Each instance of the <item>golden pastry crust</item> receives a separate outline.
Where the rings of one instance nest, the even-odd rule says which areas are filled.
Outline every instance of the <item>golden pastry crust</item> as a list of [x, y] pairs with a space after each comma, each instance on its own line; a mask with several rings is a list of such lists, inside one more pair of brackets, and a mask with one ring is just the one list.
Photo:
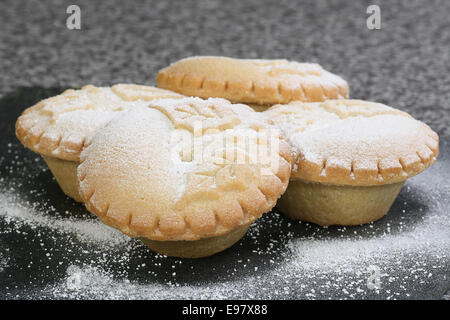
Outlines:
[[15, 129], [17, 138], [28, 148], [42, 155], [69, 161], [79, 161], [79, 155], [85, 140], [89, 134], [102, 127], [120, 112], [136, 106], [147, 105], [149, 101], [164, 98], [181, 98], [182, 96], [173, 92], [148, 86], [129, 84], [118, 84], [111, 87], [97, 87], [90, 85], [85, 86], [78, 90], [68, 89], [61, 94], [41, 101], [35, 105], [25, 110], [16, 122]]
[[[223, 99], [184, 98], [153, 101], [148, 108], [136, 108], [128, 112], [125, 117], [117, 117], [91, 137], [81, 155], [81, 163], [78, 168], [80, 192], [88, 210], [99, 216], [103, 222], [119, 229], [128, 235], [156, 240], [197, 240], [201, 238], [219, 236], [254, 221], [262, 214], [270, 210], [287, 187], [291, 166], [290, 147], [282, 139], [279, 132], [264, 122], [264, 118], [245, 105], [234, 105]], [[276, 167], [248, 161], [255, 154], [237, 144], [238, 137], [249, 137], [265, 130], [276, 143], [271, 144], [270, 155], [277, 163]], [[266, 139], [256, 138], [254, 146], [265, 144]], [[221, 147], [224, 140], [230, 143], [231, 149]], [[241, 155], [247, 162], [243, 163], [237, 161]], [[199, 158], [199, 142], [203, 148]]]
[[349, 90], [348, 85], [345, 80], [325, 70], [318, 64], [305, 63], [283, 60], [238, 59], [223, 57], [200, 56], [183, 59], [159, 71], [156, 79], [158, 87], [171, 90], [189, 96], [196, 96], [204, 98], [215, 97], [224, 98], [236, 103], [249, 103], [263, 105], [271, 105], [279, 103], [288, 103], [292, 101], [322, 101], [330, 99], [348, 98]]
[[275, 122], [290, 142], [297, 159], [293, 168], [291, 179], [297, 179], [328, 184], [369, 186], [401, 182], [421, 172], [434, 163], [439, 152], [439, 137], [428, 125], [412, 118], [409, 114], [381, 104], [358, 100], [331, 100], [321, 103], [304, 103], [294, 102], [288, 105], [277, 105], [263, 113]]
[[200, 258], [212, 255], [222, 251], [230, 247], [240, 240], [246, 233], [250, 225], [244, 225], [232, 230], [226, 234], [219, 236], [203, 238], [198, 240], [190, 241], [178, 240], [180, 241], [164, 241], [152, 240], [142, 237], [139, 239], [148, 247], [154, 251], [167, 256], [186, 258]]

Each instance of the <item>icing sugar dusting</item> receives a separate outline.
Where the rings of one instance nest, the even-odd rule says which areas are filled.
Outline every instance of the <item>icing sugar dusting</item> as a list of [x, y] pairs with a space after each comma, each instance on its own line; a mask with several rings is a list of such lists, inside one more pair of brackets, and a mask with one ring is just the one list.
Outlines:
[[119, 84], [111, 87], [96, 87], [89, 84], [78, 90], [69, 89], [58, 95], [42, 100], [32, 107], [18, 119], [18, 125], [32, 135], [38, 143], [29, 147], [35, 150], [43, 151], [39, 149], [49, 147], [47, 142], [51, 141], [52, 155], [68, 160], [77, 160], [84, 141], [87, 137], [103, 126], [120, 113], [134, 108], [147, 106], [151, 101], [169, 97], [175, 99], [183, 96], [161, 89], [148, 86], [129, 84]]
[[450, 252], [450, 233], [442, 233], [442, 228], [448, 228], [450, 231], [450, 220], [443, 220], [432, 218], [425, 218], [424, 222], [413, 230], [396, 234], [387, 234], [380, 237], [369, 239], [364, 238], [351, 240], [347, 239], [319, 239], [315, 240], [293, 239], [288, 244], [289, 248], [297, 258], [284, 268], [293, 270], [298, 269], [311, 271], [324, 269], [323, 262], [323, 256], [327, 257], [326, 264], [326, 268], [343, 271], [348, 270], [350, 272], [355, 265], [363, 265], [370, 261], [374, 263], [381, 259], [391, 262], [394, 259], [398, 259], [403, 256], [412, 253], [425, 252], [430, 255], [442, 255], [442, 257], [446, 257], [445, 251]]
[[[72, 212], [51, 199], [53, 190], [47, 190], [54, 184], [42, 161], [22, 157], [20, 161], [16, 159], [17, 147], [11, 143], [7, 153], [12, 160], [0, 156], [0, 164], [12, 178], [0, 178], [0, 279], [5, 280], [3, 298], [118, 299], [260, 299], [399, 298], [416, 298], [425, 293], [442, 299], [450, 286], [448, 275], [450, 271], [450, 190], [448, 184], [448, 162], [445, 157], [427, 172], [408, 181], [387, 217], [377, 222], [358, 227], [321, 228], [311, 224], [288, 220], [276, 212], [264, 215], [257, 223], [253, 224], [245, 238], [227, 251], [212, 257], [198, 260], [168, 258], [151, 252], [138, 241], [100, 223], [87, 213]], [[31, 181], [44, 186], [43, 190], [25, 188], [29, 201], [22, 188]], [[371, 276], [379, 273], [380, 285], [376, 288], [369, 288]], [[19, 281], [25, 276], [24, 289], [16, 288], [17, 284], [7, 280]], [[46, 278], [45, 286], [39, 285]]]

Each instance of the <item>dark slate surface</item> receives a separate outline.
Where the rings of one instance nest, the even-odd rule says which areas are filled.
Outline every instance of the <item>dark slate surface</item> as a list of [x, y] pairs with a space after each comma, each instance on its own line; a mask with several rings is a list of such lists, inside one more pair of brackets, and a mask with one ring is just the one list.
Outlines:
[[[450, 34], [450, 1], [417, 1], [373, 2], [381, 5], [382, 30], [369, 31], [365, 25], [367, 2], [320, 1], [144, 1], [75, 1], [82, 9], [82, 30], [72, 31], [65, 28], [66, 7], [74, 1], [0, 1], [0, 88], [1, 104], [0, 177], [2, 198], [0, 202], [0, 298], [278, 298], [282, 299], [323, 298], [442, 298], [450, 288], [449, 182], [450, 88]], [[214, 257], [195, 261], [164, 258], [147, 251], [137, 240], [115, 247], [99, 245], [99, 236], [90, 242], [73, 231], [84, 223], [94, 222], [92, 217], [60, 192], [42, 160], [21, 146], [13, 136], [13, 123], [21, 110], [42, 98], [58, 93], [63, 87], [87, 84], [106, 85], [121, 82], [153, 84], [156, 71], [171, 62], [190, 55], [222, 55], [251, 58], [283, 58], [320, 63], [327, 69], [346, 78], [350, 85], [352, 97], [382, 102], [399, 108], [428, 123], [442, 138], [440, 159], [434, 167], [408, 182], [386, 218], [374, 224], [355, 228], [323, 228], [289, 221], [275, 212], [269, 214], [235, 247]], [[382, 288], [377, 291], [366, 287], [367, 269], [371, 265], [381, 266]], [[43, 215], [27, 216], [27, 209], [19, 210], [15, 218], [13, 211], [25, 202]], [[335, 252], [327, 252], [327, 240], [333, 250], [342, 250], [342, 257], [350, 257], [349, 261], [339, 260]], [[291, 253], [293, 240], [303, 251]]]
[[[2, 0], [0, 4], [0, 95], [20, 86], [76, 86], [88, 83], [106, 85], [121, 82], [153, 83], [157, 70], [178, 59], [193, 55], [220, 55], [251, 58], [287, 58], [300, 61], [318, 62], [331, 71], [341, 75], [349, 81], [352, 97], [382, 102], [405, 110], [428, 123], [441, 134], [450, 135], [450, 47], [450, 1], [415, 1], [313, 1], [206, 1], [76, 1], [82, 12], [82, 30], [66, 29], [66, 7], [74, 1], [12, 1]], [[375, 31], [366, 29], [366, 10], [368, 3], [380, 3], [382, 18], [382, 30]]]

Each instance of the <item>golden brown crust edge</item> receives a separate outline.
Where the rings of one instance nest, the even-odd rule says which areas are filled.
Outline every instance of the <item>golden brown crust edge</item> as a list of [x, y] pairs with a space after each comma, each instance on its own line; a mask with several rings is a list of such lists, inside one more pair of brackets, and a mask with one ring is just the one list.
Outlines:
[[413, 151], [414, 157], [408, 157], [408, 161], [405, 157], [400, 157], [395, 161], [391, 159], [387, 160], [381, 159], [377, 162], [376, 168], [371, 169], [355, 167], [354, 163], [350, 163], [350, 167], [341, 167], [329, 165], [326, 160], [320, 165], [302, 158], [298, 158], [296, 164], [297, 169], [292, 171], [291, 179], [294, 180], [300, 179], [306, 181], [338, 185], [350, 185], [367, 186], [389, 184], [401, 182], [420, 173], [435, 163], [439, 153], [439, 137], [430, 127], [422, 123], [427, 129], [427, 135], [435, 142], [428, 143]]
[[306, 102], [323, 101], [330, 99], [349, 98], [349, 88], [347, 83], [342, 83], [336, 88], [335, 86], [313, 85], [303, 85], [296, 89], [291, 89], [282, 82], [278, 84], [270, 83], [264, 85], [253, 82], [242, 82], [220, 81], [216, 79], [201, 78], [190, 75], [185, 75], [179, 74], [171, 75], [168, 71], [163, 69], [158, 74], [156, 79], [158, 87], [177, 92], [186, 96], [197, 96], [205, 99], [211, 97], [218, 97], [223, 98], [235, 103], [246, 103], [263, 105], [284, 104], [294, 101], [302, 101]]

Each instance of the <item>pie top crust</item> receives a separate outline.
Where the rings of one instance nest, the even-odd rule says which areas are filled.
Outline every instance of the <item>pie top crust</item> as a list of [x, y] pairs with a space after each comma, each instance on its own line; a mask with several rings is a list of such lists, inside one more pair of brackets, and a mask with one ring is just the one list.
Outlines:
[[[234, 105], [223, 99], [184, 98], [153, 101], [148, 108], [133, 108], [123, 117], [117, 117], [89, 138], [82, 153], [78, 173], [80, 192], [88, 210], [94, 213], [105, 223], [119, 229], [128, 235], [156, 240], [196, 240], [201, 238], [223, 235], [240, 226], [247, 225], [272, 208], [287, 186], [291, 168], [291, 153], [289, 144], [283, 141], [279, 130], [265, 122], [264, 117], [244, 105]], [[263, 161], [249, 161], [261, 152], [262, 145], [269, 145], [272, 166]], [[247, 141], [246, 146], [237, 141]]]
[[201, 56], [183, 59], [159, 71], [156, 79], [158, 87], [171, 90], [189, 96], [196, 96], [204, 98], [215, 97], [224, 98], [236, 103], [250, 103], [264, 105], [285, 104], [296, 100], [310, 102], [316, 102], [331, 99], [348, 98], [349, 90], [347, 82], [338, 76], [325, 70], [319, 64], [305, 63], [283, 60], [238, 59], [223, 57]]
[[61, 94], [41, 101], [24, 111], [17, 121], [15, 125], [17, 138], [28, 148], [43, 155], [71, 161], [79, 161], [79, 154], [88, 135], [102, 127], [120, 112], [136, 106], [148, 105], [149, 101], [164, 98], [181, 98], [182, 96], [173, 92], [153, 87], [133, 84], [118, 84], [111, 87], [97, 87], [90, 85], [85, 86], [78, 90], [68, 89]]
[[429, 126], [413, 118], [409, 114], [382, 104], [356, 100], [330, 100], [322, 103], [306, 103], [294, 102], [288, 105], [277, 105], [264, 112], [283, 132], [293, 148], [294, 162], [291, 179], [329, 184], [369, 186], [400, 182], [421, 172], [434, 163], [438, 154], [439, 146], [439, 137]]

